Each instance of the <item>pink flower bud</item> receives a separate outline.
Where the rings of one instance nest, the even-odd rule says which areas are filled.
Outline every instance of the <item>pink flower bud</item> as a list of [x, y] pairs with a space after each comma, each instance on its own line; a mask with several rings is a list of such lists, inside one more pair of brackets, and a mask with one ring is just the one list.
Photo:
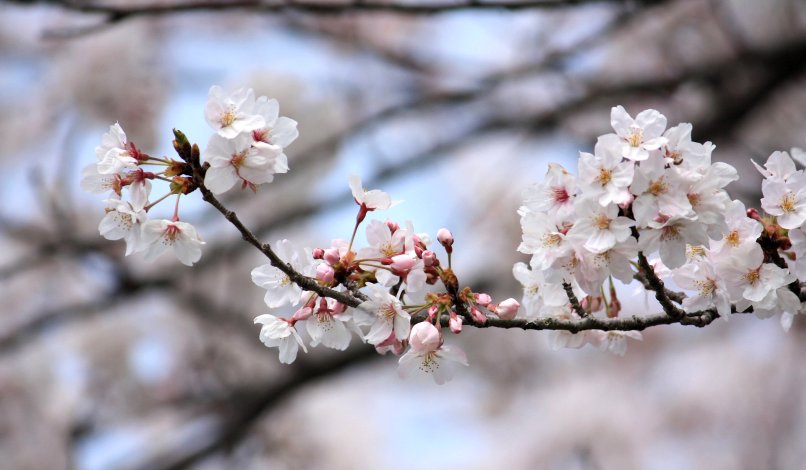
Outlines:
[[315, 259], [323, 259], [324, 255], [324, 250], [321, 248], [315, 248], [312, 252], [312, 257]]
[[440, 228], [437, 233], [437, 238], [441, 245], [445, 247], [446, 251], [450, 253], [452, 250], [452, 246], [454, 242], [454, 239], [452, 234], [449, 230], [445, 228]]
[[438, 311], [439, 311], [439, 307], [437, 305], [433, 305], [429, 307], [427, 311], [428, 315], [428, 320], [429, 322], [433, 322]]
[[424, 264], [425, 267], [429, 267], [434, 266], [437, 260], [436, 254], [432, 251], [431, 250], [427, 250], [427, 251], [422, 252], [422, 257]]
[[455, 312], [451, 311], [449, 322], [449, 326], [451, 331], [455, 334], [459, 334], [462, 329], [462, 318], [458, 316]]
[[294, 323], [297, 321], [302, 321], [308, 319], [312, 315], [313, 311], [310, 307], [305, 307], [296, 311], [292, 317], [290, 323]]
[[474, 296], [476, 300], [477, 304], [483, 307], [487, 307], [492, 301], [491, 296], [485, 293], [475, 293]]
[[487, 320], [487, 316], [474, 306], [471, 309], [471, 315], [475, 323], [481, 324], [482, 325], [486, 324]]
[[500, 303], [499, 304], [496, 309], [496, 312], [499, 317], [504, 320], [511, 320], [515, 318], [519, 309], [520, 305], [518, 301], [513, 298], [509, 298]]
[[339, 249], [335, 247], [332, 247], [325, 250], [324, 249], [323, 258], [328, 264], [333, 265], [337, 264], [340, 260], [340, 256]]
[[387, 219], [386, 224], [392, 234], [393, 234], [400, 228], [398, 223], [388, 220]]
[[406, 272], [410, 271], [417, 261], [409, 255], [403, 254], [392, 257], [392, 263], [391, 265], [392, 269], [401, 272]]
[[322, 263], [317, 266], [316, 273], [316, 278], [323, 283], [328, 285], [332, 284], [334, 280], [335, 272], [333, 268], [328, 264]]
[[440, 347], [442, 340], [438, 329], [432, 324], [428, 322], [420, 322], [412, 327], [409, 339], [409, 343], [414, 351], [420, 353], [424, 353], [436, 351]]

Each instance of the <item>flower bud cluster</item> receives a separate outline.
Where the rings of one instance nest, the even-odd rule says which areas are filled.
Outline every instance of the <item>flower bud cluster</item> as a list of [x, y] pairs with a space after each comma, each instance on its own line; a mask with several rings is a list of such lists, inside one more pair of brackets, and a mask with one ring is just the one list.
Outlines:
[[[266, 345], [279, 347], [281, 362], [293, 362], [300, 347], [308, 351], [304, 336], [310, 337], [310, 346], [321, 344], [326, 347], [342, 350], [347, 348], [353, 335], [375, 346], [379, 353], [391, 352], [400, 356], [410, 345], [409, 352], [401, 359], [400, 374], [407, 375], [415, 370], [431, 373], [435, 381], [442, 383], [452, 376], [453, 367], [444, 361], [466, 364], [463, 352], [443, 346], [441, 314], [445, 312], [451, 332], [461, 332], [462, 320], [450, 308], [445, 295], [426, 294], [426, 286], [436, 284], [441, 278], [443, 268], [435, 253], [428, 249], [432, 239], [426, 234], [417, 233], [410, 221], [402, 225], [393, 221], [370, 220], [365, 227], [367, 246], [354, 250], [355, 234], [369, 212], [387, 209], [398, 203], [381, 190], [365, 190], [359, 177], [351, 176], [349, 184], [359, 211], [352, 240], [336, 239], [326, 248], [303, 249], [296, 247], [288, 240], [281, 240], [273, 245], [277, 254], [297, 272], [314, 279], [319, 285], [358, 295], [364, 300], [356, 309], [304, 289], [292, 281], [282, 270], [268, 263], [252, 270], [252, 280], [266, 290], [265, 303], [272, 309], [290, 305], [300, 308], [290, 319], [267, 314], [259, 316], [255, 321], [263, 324], [260, 337]], [[428, 319], [412, 327], [412, 315], [428, 311]]]

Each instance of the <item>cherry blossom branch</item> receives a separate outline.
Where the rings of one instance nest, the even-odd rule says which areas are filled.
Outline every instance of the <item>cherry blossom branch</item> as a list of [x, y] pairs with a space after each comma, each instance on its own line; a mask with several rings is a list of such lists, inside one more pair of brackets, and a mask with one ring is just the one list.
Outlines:
[[565, 291], [572, 308], [580, 317], [584, 318], [589, 317], [588, 313], [580, 304], [578, 299], [573, 291], [571, 284], [567, 282], [563, 282], [562, 285]]
[[[564, 320], [552, 317], [539, 318], [534, 320], [521, 319], [505, 320], [490, 317], [485, 324], [473, 323], [471, 325], [478, 328], [494, 328], [532, 330], [548, 330], [567, 331], [573, 333], [577, 333], [589, 330], [618, 331], [641, 331], [653, 326], [679, 324], [690, 326], [704, 327], [720, 316], [713, 308], [684, 315], [682, 318], [674, 318], [664, 313], [645, 316], [639, 316], [635, 315], [627, 317], [605, 318], [599, 318], [590, 315], [580, 320]], [[425, 316], [417, 316], [412, 323], [418, 323], [425, 320]], [[448, 319], [442, 319], [442, 326], [448, 327]]]
[[686, 313], [675, 305], [666, 293], [667, 291], [662, 280], [658, 277], [653, 268], [649, 263], [643, 252], [638, 251], [638, 264], [652, 291], [654, 291], [656, 298], [663, 308], [667, 315], [674, 319], [680, 319], [685, 317]]
[[[638, 263], [641, 270], [635, 277], [652, 291], [663, 309], [663, 314], [610, 318], [598, 318], [590, 315], [583, 309], [570, 284], [562, 283], [573, 310], [581, 316], [582, 320], [565, 320], [554, 318], [542, 318], [535, 320], [515, 319], [509, 320], [490, 318], [485, 322], [476, 322], [467, 311], [465, 302], [460, 298], [457, 279], [451, 270], [446, 270], [443, 276], [443, 282], [452, 300], [457, 314], [468, 320], [468, 324], [480, 328], [494, 327], [508, 329], [515, 328], [527, 330], [561, 330], [575, 333], [587, 330], [620, 331], [640, 331], [652, 326], [673, 324], [690, 325], [704, 328], [720, 315], [713, 308], [688, 314], [673, 303], [682, 301], [685, 294], [668, 291], [643, 253], [639, 251]], [[226, 208], [204, 184], [205, 167], [200, 163], [200, 153], [197, 145], [191, 145], [180, 131], [175, 131], [177, 152], [189, 165], [194, 184], [200, 191], [204, 200], [215, 208], [240, 232], [243, 239], [263, 253], [273, 266], [281, 270], [293, 282], [303, 289], [314, 292], [323, 297], [331, 298], [351, 307], [358, 307], [366, 297], [359, 291], [351, 288], [350, 294], [325, 287], [312, 278], [303, 275], [279, 257], [268, 244], [262, 243], [241, 221], [235, 212]], [[423, 314], [412, 317], [412, 325], [426, 320]], [[444, 318], [440, 321], [447, 327], [448, 319]]]

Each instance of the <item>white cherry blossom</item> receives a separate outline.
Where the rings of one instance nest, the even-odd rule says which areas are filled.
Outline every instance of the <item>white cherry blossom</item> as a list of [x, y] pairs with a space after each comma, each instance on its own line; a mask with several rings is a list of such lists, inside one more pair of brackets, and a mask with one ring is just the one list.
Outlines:
[[[251, 276], [253, 283], [267, 290], [263, 300], [269, 308], [275, 308], [287, 305], [297, 305], [301, 299], [303, 292], [302, 288], [292, 281], [286, 273], [271, 264], [265, 264], [252, 269]], [[309, 277], [315, 277], [316, 264], [310, 251], [296, 246], [290, 240], [284, 239], [278, 241], [272, 246], [275, 252], [285, 263], [290, 264], [295, 271]]]
[[540, 269], [547, 269], [554, 265], [557, 259], [564, 257], [569, 253], [570, 247], [566, 241], [566, 237], [548, 215], [529, 212], [521, 207], [521, 224], [523, 232], [521, 244], [517, 248], [519, 252], [533, 255], [532, 264]]
[[583, 242], [586, 249], [594, 253], [603, 253], [631, 236], [631, 227], [635, 226], [635, 221], [626, 217], [618, 216], [619, 208], [613, 204], [602, 206], [595, 201], [589, 200], [581, 200], [576, 203], [576, 221], [573, 226], [568, 232], [567, 236], [580, 238]]
[[725, 219], [725, 213], [730, 203], [730, 198], [723, 188], [733, 181], [738, 180], [738, 174], [735, 168], [720, 161], [707, 167], [701, 174], [696, 171], [686, 172], [682, 178], [685, 183], [689, 183], [686, 192], [686, 196], [699, 222], [705, 225], [710, 237], [716, 239], [720, 238], [727, 230]]
[[610, 134], [598, 138], [593, 154], [581, 152], [578, 167], [580, 188], [586, 197], [595, 198], [601, 205], [622, 204], [629, 202], [631, 198], [628, 188], [633, 181], [634, 171], [634, 163], [630, 161], [623, 161], [620, 151], [620, 141], [617, 136]]
[[717, 273], [712, 263], [706, 258], [696, 262], [691, 262], [674, 271], [673, 278], [679, 287], [695, 292], [697, 294], [688, 296], [684, 299], [682, 305], [686, 312], [693, 312], [715, 308], [720, 316], [727, 320], [731, 312], [730, 297], [724, 282]]
[[751, 161], [758, 171], [763, 175], [765, 179], [782, 182], [786, 182], [790, 176], [796, 173], [797, 169], [794, 162], [788, 153], [783, 151], [774, 151], [768, 158], [763, 168], [751, 159]]
[[792, 229], [800, 227], [806, 220], [806, 174], [801, 170], [788, 176], [785, 182], [777, 179], [765, 179], [762, 183], [762, 192], [764, 196], [761, 200], [761, 206], [768, 213], [777, 217], [778, 224], [783, 228]]
[[389, 209], [401, 201], [392, 201], [391, 197], [386, 193], [377, 189], [369, 190], [363, 189], [361, 178], [356, 175], [349, 176], [349, 185], [354, 199], [358, 205], [364, 207], [369, 211], [380, 209], [382, 210]]
[[[566, 292], [561, 284], [555, 284], [547, 283], [544, 277], [543, 271], [538, 269], [531, 269], [524, 263], [516, 263], [513, 267], [513, 275], [523, 287], [523, 295], [522, 304], [524, 308], [520, 310], [519, 314], [528, 319], [534, 319], [548, 315], [544, 310], [545, 307], [558, 307], [566, 305], [569, 301]], [[577, 289], [581, 294], [581, 290]]]
[[409, 340], [410, 348], [399, 360], [398, 372], [401, 377], [408, 377], [415, 373], [430, 375], [437, 384], [443, 384], [454, 377], [458, 365], [468, 366], [468, 362], [465, 354], [460, 348], [444, 345], [438, 329], [430, 323], [426, 322], [417, 323], [412, 329]]
[[107, 175], [114, 174], [120, 174], [125, 171], [132, 170], [137, 167], [138, 161], [132, 153], [133, 147], [127, 142], [127, 138], [125, 133], [119, 124], [116, 123], [111, 126], [109, 131], [102, 137], [101, 145], [95, 148], [95, 152], [97, 160], [97, 167], [98, 173]]
[[792, 249], [796, 256], [796, 260], [793, 262], [790, 261], [790, 270], [801, 280], [806, 280], [806, 232], [804, 227], [794, 229], [789, 231], [789, 238], [792, 244]]
[[667, 129], [663, 135], [667, 140], [664, 150], [663, 156], [671, 163], [686, 171], [703, 171], [711, 165], [711, 155], [715, 147], [710, 141], [703, 144], [691, 141], [692, 124], [688, 123], [682, 123], [674, 127]]
[[641, 163], [635, 173], [633, 182], [629, 189], [636, 197], [632, 206], [635, 219], [640, 226], [647, 226], [660, 215], [664, 217], [693, 217], [693, 211], [684, 188], [684, 183], [676, 172], [666, 166], [665, 160], [658, 158], [653, 158]]
[[99, 172], [97, 164], [91, 164], [83, 167], [80, 183], [81, 188], [85, 191], [94, 194], [103, 194], [112, 192], [120, 196], [122, 190], [121, 183], [121, 175], [116, 173], [103, 174]]
[[254, 323], [263, 325], [260, 330], [259, 337], [260, 341], [268, 347], [278, 347], [279, 351], [279, 359], [281, 363], [287, 364], [294, 363], [300, 346], [307, 354], [307, 348], [296, 330], [288, 321], [270, 314], [262, 314], [254, 319]]
[[225, 95], [224, 89], [216, 85], [210, 88], [208, 95], [208, 100], [205, 107], [205, 118], [210, 126], [216, 131], [218, 135], [226, 139], [232, 139], [242, 133], [252, 131], [263, 128], [266, 124], [265, 119], [257, 113], [255, 96], [253, 89], [239, 89], [229, 95]]
[[610, 275], [614, 277], [625, 284], [630, 284], [633, 280], [635, 273], [632, 267], [632, 261], [637, 257], [638, 249], [638, 244], [634, 237], [630, 237], [601, 253], [592, 253], [586, 256], [586, 260], [582, 265], [582, 271], [585, 275], [588, 284], [599, 285]]
[[279, 105], [276, 99], [270, 99], [264, 96], [260, 96], [256, 101], [254, 112], [263, 118], [265, 123], [263, 127], [253, 130], [252, 135], [254, 141], [268, 144], [279, 147], [283, 149], [292, 143], [299, 136], [299, 132], [297, 128], [298, 122], [285, 116], [279, 116]]
[[240, 182], [243, 188], [250, 187], [254, 189], [256, 185], [273, 181], [274, 175], [280, 173], [286, 173], [288, 169], [287, 161], [280, 147], [259, 142], [253, 144], [252, 138], [247, 134], [241, 134], [231, 139], [226, 139], [218, 135], [211, 136], [205, 154], [205, 158], [210, 164], [205, 176], [205, 185], [216, 195], [227, 191]]
[[569, 219], [573, 213], [576, 191], [576, 178], [560, 165], [554, 164], [549, 164], [545, 180], [530, 186], [524, 193], [524, 205], [537, 212], [545, 212], [562, 222]]
[[588, 332], [588, 342], [593, 345], [599, 347], [600, 350], [610, 352], [621, 357], [626, 353], [627, 347], [627, 338], [639, 341], [643, 340], [642, 334], [638, 331], [609, 331], [593, 330]]
[[369, 284], [367, 287], [369, 299], [358, 306], [358, 310], [354, 313], [354, 317], [360, 325], [370, 326], [370, 331], [365, 335], [365, 340], [374, 345], [382, 343], [393, 334], [397, 340], [403, 340], [408, 337], [410, 330], [410, 315], [403, 309], [400, 301], [389, 293], [385, 287], [377, 284]]
[[656, 110], [646, 110], [639, 113], [634, 120], [621, 105], [611, 109], [611, 125], [622, 142], [621, 147], [621, 155], [629, 160], [639, 161], [648, 160], [651, 151], [657, 150], [667, 143], [667, 139], [662, 136], [667, 124], [666, 118]]
[[306, 329], [311, 339], [311, 346], [314, 347], [321, 343], [326, 347], [338, 350], [344, 350], [349, 346], [351, 338], [351, 334], [347, 324], [352, 321], [352, 315], [344, 311], [344, 306], [338, 303], [333, 299], [320, 299], [320, 306], [304, 321]]
[[756, 220], [749, 218], [744, 204], [738, 200], [733, 200], [728, 206], [725, 215], [725, 219], [727, 228], [722, 238], [711, 242], [711, 248], [718, 258], [724, 253], [728, 256], [735, 250], [749, 243], [755, 244], [763, 229], [762, 224]]
[[773, 308], [777, 303], [776, 291], [792, 281], [788, 271], [772, 264], [763, 262], [764, 256], [761, 247], [757, 244], [750, 244], [721, 264], [717, 272], [724, 277], [727, 288], [733, 301], [738, 301], [743, 299], [762, 308]]
[[159, 256], [170, 248], [179, 261], [190, 267], [201, 258], [201, 246], [205, 244], [198, 235], [195, 227], [186, 222], [158, 219], [156, 220], [149, 220], [142, 225], [142, 242], [145, 249], [145, 261], [151, 261]]
[[101, 221], [99, 225], [99, 232], [105, 239], [114, 240], [124, 239], [126, 243], [126, 250], [125, 255], [127, 256], [142, 249], [141, 244], [141, 233], [143, 224], [147, 219], [147, 215], [142, 207], [135, 207], [129, 202], [114, 198], [105, 200], [107, 204], [106, 214]]
[[640, 229], [639, 248], [645, 252], [659, 251], [661, 261], [670, 269], [681, 267], [686, 261], [687, 244], [708, 246], [710, 241], [703, 225], [695, 221], [680, 217], [676, 217], [667, 220], [650, 222], [650, 228]]

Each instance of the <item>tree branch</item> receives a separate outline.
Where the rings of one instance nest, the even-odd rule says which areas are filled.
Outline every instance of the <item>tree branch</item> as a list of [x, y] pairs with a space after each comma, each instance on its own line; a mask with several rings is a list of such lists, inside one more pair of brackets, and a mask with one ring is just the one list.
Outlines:
[[129, 6], [92, 3], [68, 0], [8, 0], [12, 3], [28, 5], [33, 4], [43, 4], [54, 5], [77, 12], [108, 15], [108, 22], [116, 22], [135, 17], [156, 16], [203, 11], [246, 11], [260, 13], [274, 13], [297, 12], [319, 15], [334, 15], [358, 12], [384, 12], [408, 15], [425, 15], [458, 10], [503, 10], [558, 9], [590, 4], [656, 4], [659, 0], [501, 0], [486, 2], [475, 0], [444, 2], [419, 2], [405, 3], [395, 2], [381, 3], [357, 1], [344, 2], [308, 1], [297, 2], [291, 1], [266, 2], [259, 0], [214, 1], [206, 0], [187, 1], [172, 3], [155, 3]]

